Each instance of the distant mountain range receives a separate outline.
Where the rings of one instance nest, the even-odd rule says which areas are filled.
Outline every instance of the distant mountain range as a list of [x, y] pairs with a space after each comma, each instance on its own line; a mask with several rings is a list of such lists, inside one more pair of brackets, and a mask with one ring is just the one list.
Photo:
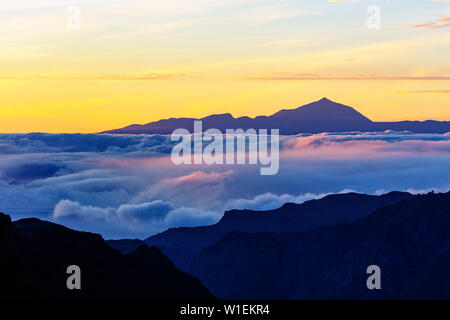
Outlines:
[[227, 129], [235, 129], [240, 128], [246, 130], [250, 128], [259, 129], [280, 129], [280, 134], [289, 135], [301, 133], [344, 132], [354, 131], [369, 132], [392, 130], [397, 131], [409, 131], [417, 133], [445, 133], [450, 132], [450, 121], [436, 121], [432, 120], [422, 121], [376, 122], [370, 120], [351, 107], [324, 98], [296, 109], [281, 110], [270, 116], [244, 117], [234, 118], [230, 113], [211, 115], [200, 119], [188, 118], [171, 118], [148, 123], [143, 125], [135, 124], [118, 129], [105, 131], [101, 133], [120, 134], [171, 134], [175, 129], [184, 128], [193, 133], [193, 125], [195, 120], [202, 120], [203, 129], [216, 128], [223, 132]]
[[[0, 300], [9, 299], [50, 299], [54, 300], [79, 299], [115, 299], [128, 300], [132, 299], [169, 300], [187, 299], [192, 300], [210, 300], [215, 298], [198, 280], [177, 269], [169, 259], [157, 248], [140, 245], [131, 252], [125, 255], [109, 246], [100, 235], [72, 230], [59, 225], [33, 218], [12, 222], [8, 215], [0, 214]], [[68, 265], [78, 265], [81, 270], [81, 290], [69, 290], [65, 285], [69, 276], [66, 272]]]
[[[232, 210], [226, 213], [220, 222], [213, 226], [172, 229], [144, 240], [148, 244], [157, 246], [182, 270], [200, 279], [216, 297], [227, 299], [400, 299], [405, 298], [450, 299], [450, 281], [447, 276], [450, 265], [450, 193], [440, 194], [413, 195], [402, 192], [392, 192], [378, 197], [354, 193], [333, 195], [299, 204], [286, 204], [279, 209], [267, 211]], [[382, 273], [382, 289], [371, 291], [366, 288], [366, 267], [374, 264], [380, 266]], [[130, 250], [144, 242], [134, 240], [123, 242], [123, 249]], [[120, 244], [120, 240], [110, 244], [116, 247]]]

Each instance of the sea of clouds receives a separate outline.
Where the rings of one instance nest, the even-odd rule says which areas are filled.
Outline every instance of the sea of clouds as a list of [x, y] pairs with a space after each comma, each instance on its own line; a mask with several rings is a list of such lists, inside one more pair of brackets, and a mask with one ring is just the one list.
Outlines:
[[266, 210], [276, 208], [287, 202], [300, 202], [321, 197], [327, 194], [352, 191], [375, 194], [398, 190], [414, 192], [447, 191], [450, 187], [450, 134], [416, 134], [405, 132], [375, 133], [304, 134], [281, 137], [279, 174], [272, 176], [260, 176], [258, 165], [173, 165], [170, 156], [173, 144], [169, 136], [153, 135], [46, 134], [42, 133], [22, 134], [0, 134], [0, 211], [9, 214], [15, 219], [33, 216], [63, 224], [73, 228], [100, 233], [107, 238], [142, 238], [172, 227], [204, 225], [217, 222], [228, 208]]

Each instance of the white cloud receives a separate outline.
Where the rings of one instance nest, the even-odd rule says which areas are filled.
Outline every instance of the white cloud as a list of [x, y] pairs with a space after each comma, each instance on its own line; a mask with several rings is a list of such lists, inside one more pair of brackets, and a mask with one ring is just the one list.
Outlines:
[[123, 204], [116, 208], [109, 207], [103, 208], [99, 207], [82, 205], [78, 202], [63, 199], [56, 204], [51, 217], [58, 222], [66, 222], [70, 223], [70, 219], [76, 219], [78, 223], [83, 222], [88, 224], [93, 223], [103, 224], [103, 228], [108, 227], [116, 229], [119, 228], [124, 232], [138, 233], [144, 235], [149, 235], [153, 233], [162, 231], [171, 227], [207, 225], [217, 222], [220, 217], [215, 213], [185, 207], [175, 208], [170, 202], [158, 200], [137, 204]]
[[306, 134], [282, 138], [280, 170], [276, 176], [261, 177], [257, 166], [174, 166], [169, 159], [170, 144], [165, 136], [139, 136], [40, 134], [14, 135], [0, 135], [0, 210], [17, 218], [34, 216], [59, 222], [73, 228], [101, 233], [106, 237], [145, 237], [172, 227], [202, 225], [216, 222], [227, 209], [246, 209], [265, 210], [277, 208], [286, 202], [301, 202], [328, 194], [352, 190], [363, 193], [375, 193], [380, 191], [445, 189], [449, 187], [450, 135], [391, 132], [377, 133]]

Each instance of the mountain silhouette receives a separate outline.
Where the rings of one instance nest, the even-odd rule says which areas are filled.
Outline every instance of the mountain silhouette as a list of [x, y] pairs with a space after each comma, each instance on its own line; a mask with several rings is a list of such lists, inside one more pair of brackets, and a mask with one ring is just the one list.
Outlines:
[[[417, 195], [390, 205], [380, 207], [368, 216], [359, 220], [299, 233], [250, 233], [239, 231], [229, 232], [216, 243], [191, 256], [185, 267], [187, 272], [199, 278], [217, 297], [227, 299], [450, 299], [450, 279], [447, 274], [450, 267], [450, 193]], [[366, 272], [369, 265], [378, 265], [381, 270], [381, 290], [367, 290], [366, 281], [369, 276]]]
[[363, 124], [369, 124], [373, 122], [351, 107], [342, 104], [336, 103], [326, 98], [322, 98], [321, 100], [305, 105], [296, 109], [282, 109], [271, 116], [275, 118], [300, 121], [312, 121], [345, 122], [349, 122]]
[[142, 240], [136, 239], [121, 239], [119, 240], [108, 240], [106, 241], [108, 245], [109, 245], [115, 249], [125, 254], [127, 254], [133, 251], [139, 247], [145, 244]]
[[[144, 299], [161, 300], [192, 299], [197, 300], [214, 299], [210, 292], [198, 280], [179, 270], [172, 263], [159, 249], [142, 245], [125, 255], [111, 247], [97, 234], [75, 231], [59, 225], [33, 218], [12, 222], [8, 215], [0, 214], [0, 299], [54, 299], [58, 300], [77, 299]], [[69, 265], [78, 265], [81, 270], [81, 290], [69, 290], [65, 284], [69, 276], [66, 272]]]
[[[146, 244], [160, 248], [174, 263], [181, 270], [186, 271], [192, 255], [196, 254], [204, 248], [215, 244], [229, 232], [234, 231], [240, 231], [250, 233], [269, 233], [278, 234], [292, 232], [302, 232], [326, 226], [332, 226], [338, 223], [355, 221], [367, 216], [377, 208], [410, 198], [411, 194], [403, 192], [393, 192], [383, 195], [377, 196], [353, 193], [329, 195], [321, 199], [307, 201], [302, 204], [288, 203], [277, 209], [267, 211], [235, 210], [227, 211], [218, 223], [210, 226], [173, 228], [143, 240]], [[114, 247], [120, 249], [119, 242], [115, 243]]]
[[122, 128], [101, 132], [115, 134], [171, 134], [175, 129], [182, 128], [186, 129], [190, 132], [194, 131], [193, 125], [195, 120], [202, 120], [203, 131], [212, 128], [220, 129], [223, 133], [227, 129], [242, 129], [246, 130], [250, 128], [257, 129], [280, 129], [280, 134], [289, 135], [303, 133], [338, 132], [359, 131], [368, 132], [392, 130], [399, 131], [409, 131], [419, 133], [443, 133], [450, 132], [450, 121], [411, 121], [389, 122], [374, 122], [367, 118], [351, 107], [334, 102], [326, 98], [322, 99], [300, 107], [296, 109], [281, 110], [270, 116], [244, 117], [234, 118], [230, 113], [211, 115], [200, 119], [190, 118], [171, 118], [148, 123], [143, 125], [135, 124]]

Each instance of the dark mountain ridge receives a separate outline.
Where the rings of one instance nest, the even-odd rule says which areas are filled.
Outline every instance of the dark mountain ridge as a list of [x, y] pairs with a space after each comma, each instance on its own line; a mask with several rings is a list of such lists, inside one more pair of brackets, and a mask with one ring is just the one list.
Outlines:
[[238, 210], [227, 211], [219, 222], [215, 225], [189, 228], [174, 228], [148, 238], [143, 241], [149, 245], [159, 247], [180, 267], [184, 266], [183, 259], [177, 253], [196, 252], [207, 246], [214, 244], [230, 231], [242, 231], [252, 233], [274, 233], [301, 232], [325, 226], [332, 226], [340, 222], [349, 222], [365, 217], [378, 207], [391, 204], [412, 197], [408, 192], [391, 192], [383, 195], [377, 196], [353, 193], [328, 195], [321, 199], [307, 201], [301, 204], [287, 203], [277, 209], [266, 211]]
[[[198, 277], [218, 298], [231, 299], [450, 299], [450, 278], [448, 272], [450, 265], [450, 192], [443, 194], [416, 195], [408, 199], [376, 209], [372, 214], [359, 220], [299, 233], [277, 234], [262, 233], [254, 234], [238, 231], [229, 232], [220, 241], [191, 256], [190, 261], [186, 265], [186, 271]], [[365, 271], [369, 265], [378, 265], [381, 270], [381, 290], [368, 290], [366, 283], [368, 276]]]
[[366, 132], [371, 132], [391, 130], [400, 131], [409, 131], [417, 133], [443, 133], [450, 132], [450, 121], [411, 121], [389, 122], [374, 122], [367, 118], [351, 107], [324, 98], [295, 109], [283, 109], [270, 116], [244, 117], [234, 118], [230, 113], [211, 115], [200, 119], [190, 118], [171, 118], [148, 123], [143, 125], [135, 124], [122, 128], [101, 132], [113, 134], [171, 134], [175, 129], [184, 128], [190, 132], [194, 131], [193, 125], [195, 120], [202, 120], [203, 131], [215, 127], [223, 132], [227, 129], [236, 129], [240, 128], [246, 130], [250, 128], [257, 129], [280, 129], [280, 134], [287, 135], [302, 133], [341, 132], [357, 131]]
[[106, 243], [115, 249], [118, 250], [124, 254], [127, 254], [133, 251], [142, 245], [145, 244], [142, 240], [138, 239], [122, 239], [118, 240], [107, 240]]
[[[100, 235], [72, 230], [63, 226], [33, 218], [11, 222], [10, 216], [0, 213], [0, 299], [115, 299], [150, 299], [154, 300], [183, 299], [201, 300], [214, 298], [206, 288], [196, 279], [183, 272], [179, 271], [167, 257], [163, 255], [159, 249], [142, 245], [125, 255], [109, 246]], [[78, 265], [81, 270], [81, 290], [69, 290], [66, 285], [66, 281], [69, 276], [66, 272], [69, 265]]]

